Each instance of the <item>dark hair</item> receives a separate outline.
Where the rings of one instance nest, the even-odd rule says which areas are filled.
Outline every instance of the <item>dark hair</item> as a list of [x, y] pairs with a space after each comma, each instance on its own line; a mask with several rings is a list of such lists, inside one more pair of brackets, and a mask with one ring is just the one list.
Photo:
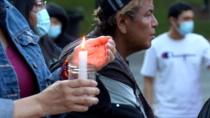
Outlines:
[[53, 17], [59, 20], [62, 24], [62, 31], [63, 31], [67, 28], [68, 24], [69, 21], [68, 16], [64, 8], [63, 8], [57, 4], [53, 3], [48, 3], [46, 6], [46, 8], [50, 17]]
[[189, 4], [182, 2], [178, 2], [180, 3], [176, 3], [171, 6], [168, 11], [169, 11], [168, 14], [168, 18], [172, 17], [177, 18], [185, 11], [192, 10], [192, 8]]
[[27, 20], [29, 20], [30, 11], [32, 10], [35, 2], [35, 0], [13, 0], [13, 2], [14, 6], [18, 9]]
[[[107, 2], [109, 0], [101, 0], [99, 6], [99, 7], [95, 12], [96, 27], [95, 31], [90, 34], [96, 36], [103, 35], [107, 35], [114, 36], [116, 29], [116, 21], [115, 17], [117, 12], [121, 12], [121, 14], [125, 15], [131, 18], [132, 20], [135, 17], [137, 12], [135, 12], [139, 9], [139, 5], [141, 0], [132, 0], [126, 1], [126, 2], [123, 7], [120, 8], [116, 7], [117, 10], [114, 10], [111, 5]], [[114, 1], [117, 1], [115, 0], [111, 1], [116, 4]]]

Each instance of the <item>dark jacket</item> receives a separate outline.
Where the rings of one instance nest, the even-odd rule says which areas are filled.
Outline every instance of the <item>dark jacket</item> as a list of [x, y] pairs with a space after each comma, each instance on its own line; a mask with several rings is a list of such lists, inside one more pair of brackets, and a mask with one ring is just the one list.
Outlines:
[[[110, 98], [110, 96], [107, 90], [103, 84], [100, 80], [101, 77], [107, 77], [116, 80], [125, 84], [131, 87], [135, 92], [135, 94], [138, 99], [142, 104], [145, 112], [146, 112], [147, 118], [154, 118], [154, 116], [153, 112], [151, 108], [146, 101], [141, 92], [129, 68], [127, 63], [122, 58], [119, 53], [116, 56], [116, 58], [113, 62], [109, 64], [103, 69], [97, 73], [97, 80], [99, 84], [98, 86], [100, 90], [100, 95], [98, 96], [99, 100], [99, 104], [95, 105], [96, 106], [91, 107], [89, 111], [84, 113], [71, 113], [67, 115], [66, 114], [66, 118], [144, 118], [144, 117], [141, 111], [137, 108], [133, 108], [130, 106], [125, 105], [121, 105], [121, 107], [116, 107], [116, 104], [112, 104]], [[60, 60], [65, 59], [65, 55], [72, 52], [75, 46], [79, 44], [79, 42], [77, 42], [72, 45], [67, 46], [61, 56]]]
[[62, 49], [55, 44], [53, 40], [46, 36], [42, 38], [41, 38], [39, 42], [39, 44], [42, 50], [42, 52], [44, 56], [45, 61], [47, 65], [51, 72], [52, 72], [51, 67], [55, 64], [53, 63], [57, 62], [62, 50]]
[[146, 113], [147, 118], [154, 118], [154, 114], [153, 114], [152, 110], [146, 101], [137, 85], [132, 73], [131, 72], [127, 64], [121, 57], [118, 53], [116, 56], [116, 59], [99, 72], [98, 73], [97, 77], [98, 79], [97, 80], [99, 84], [98, 86], [100, 90], [100, 95], [98, 96], [99, 100], [99, 104], [95, 105], [96, 106], [91, 107], [89, 111], [84, 113], [72, 113], [66, 118], [144, 118], [143, 114], [140, 109], [127, 105], [120, 105], [120, 107], [115, 104], [111, 103], [110, 97], [108, 92], [99, 78], [104, 76], [118, 81], [130, 86], [131, 87], [134, 89], [136, 96], [143, 105], [143, 107]]

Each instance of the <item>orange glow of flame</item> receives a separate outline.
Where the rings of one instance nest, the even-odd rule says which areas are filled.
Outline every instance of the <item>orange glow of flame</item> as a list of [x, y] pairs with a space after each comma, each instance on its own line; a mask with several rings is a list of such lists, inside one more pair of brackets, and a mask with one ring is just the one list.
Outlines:
[[81, 48], [81, 50], [86, 50], [86, 42], [85, 35], [82, 39]]

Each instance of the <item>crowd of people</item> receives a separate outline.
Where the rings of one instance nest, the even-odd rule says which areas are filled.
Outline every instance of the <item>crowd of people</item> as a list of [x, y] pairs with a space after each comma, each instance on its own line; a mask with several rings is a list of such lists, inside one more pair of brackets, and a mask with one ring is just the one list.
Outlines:
[[[210, 69], [210, 44], [204, 37], [199, 34], [193, 33], [194, 25], [194, 13], [192, 8], [189, 4], [182, 2], [176, 3], [170, 6], [168, 13], [168, 19], [170, 23], [170, 30], [160, 35], [155, 38], [155, 30], [158, 26], [158, 22], [154, 15], [154, 0], [96, 0], [96, 10], [94, 11], [95, 21], [95, 28], [85, 37], [89, 40], [86, 41], [88, 64], [93, 65], [96, 72], [94, 80], [90, 79], [71, 79], [68, 62], [79, 66], [79, 57], [81, 42], [78, 38], [78, 34], [74, 32], [74, 36], [70, 35], [69, 31], [72, 27], [68, 24], [70, 19], [68, 13], [63, 7], [53, 3], [47, 3], [42, 0], [0, 0], [0, 106], [0, 118], [35, 118], [39, 117], [60, 118], [197, 118], [206, 118], [210, 117], [210, 99], [203, 105], [199, 81], [201, 65], [203, 64]], [[144, 77], [144, 92], [142, 93], [129, 67], [129, 63], [126, 58], [134, 53], [142, 50], [146, 50], [144, 62], [142, 66], [141, 73]], [[84, 17], [80, 16], [74, 21], [79, 22]]]

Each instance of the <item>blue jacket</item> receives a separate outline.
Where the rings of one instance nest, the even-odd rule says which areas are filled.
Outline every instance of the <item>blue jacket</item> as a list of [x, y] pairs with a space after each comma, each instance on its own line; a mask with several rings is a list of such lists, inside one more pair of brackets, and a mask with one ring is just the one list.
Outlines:
[[[32, 70], [35, 76], [38, 83], [39, 90], [41, 91], [46, 88], [49, 83], [47, 83], [59, 79], [59, 71], [55, 72], [56, 73], [51, 74], [46, 65], [38, 43], [39, 39], [39, 37], [35, 35], [22, 15], [17, 11], [15, 7], [10, 4], [7, 0], [0, 0], [0, 27], [8, 32], [8, 35], [12, 42], [16, 46], [18, 50]], [[14, 105], [13, 100], [21, 98], [20, 97], [20, 91], [18, 82], [16, 74], [6, 55], [2, 45], [0, 42], [0, 118], [11, 118], [13, 117], [13, 113]]]

